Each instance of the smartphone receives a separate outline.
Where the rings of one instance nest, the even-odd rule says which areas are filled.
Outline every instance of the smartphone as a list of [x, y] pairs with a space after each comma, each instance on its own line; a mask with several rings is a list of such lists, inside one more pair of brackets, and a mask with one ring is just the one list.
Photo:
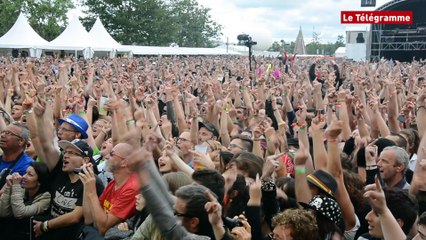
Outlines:
[[78, 174], [83, 172], [82, 168], [76, 168], [72, 171], [76, 174]]
[[194, 150], [201, 153], [206, 154], [208, 150], [208, 147], [203, 145], [196, 145], [194, 148]]

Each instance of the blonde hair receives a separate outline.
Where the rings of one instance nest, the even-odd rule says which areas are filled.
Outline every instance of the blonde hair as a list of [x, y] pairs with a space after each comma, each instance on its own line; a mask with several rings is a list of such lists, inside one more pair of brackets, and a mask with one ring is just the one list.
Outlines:
[[171, 172], [166, 174], [165, 174], [162, 176], [168, 187], [170, 192], [174, 195], [176, 190], [183, 186], [191, 184], [192, 182], [191, 178], [186, 174], [182, 172]]

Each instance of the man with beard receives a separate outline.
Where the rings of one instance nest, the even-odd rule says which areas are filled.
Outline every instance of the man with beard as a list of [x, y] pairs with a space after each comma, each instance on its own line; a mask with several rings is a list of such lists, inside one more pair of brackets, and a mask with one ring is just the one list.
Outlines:
[[83, 205], [85, 224], [92, 224], [96, 227], [97, 231], [90, 226], [86, 226], [84, 232], [85, 239], [94, 239], [98, 237], [98, 233], [104, 236], [108, 229], [123, 221], [135, 214], [136, 196], [139, 192], [139, 186], [137, 176], [128, 169], [127, 163], [124, 159], [132, 153], [133, 149], [131, 145], [124, 143], [119, 143], [110, 152], [110, 156], [105, 162], [105, 170], [111, 172], [114, 178], [106, 187], [104, 191], [99, 198], [96, 193], [95, 184], [95, 175], [90, 164], [83, 166], [84, 172], [79, 175], [84, 184], [84, 198]]

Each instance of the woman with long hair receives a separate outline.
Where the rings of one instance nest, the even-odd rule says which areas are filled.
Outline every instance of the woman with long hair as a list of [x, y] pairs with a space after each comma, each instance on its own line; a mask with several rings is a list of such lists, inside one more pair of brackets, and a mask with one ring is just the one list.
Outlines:
[[18, 172], [8, 176], [7, 179], [4, 193], [0, 196], [0, 223], [4, 231], [2, 231], [2, 236], [6, 236], [5, 239], [29, 239], [30, 234], [31, 218], [34, 216], [42, 214], [46, 212], [50, 205], [51, 197], [49, 190], [50, 185], [49, 180], [49, 172], [47, 167], [44, 163], [38, 162], [32, 162], [23, 176], [20, 176]]

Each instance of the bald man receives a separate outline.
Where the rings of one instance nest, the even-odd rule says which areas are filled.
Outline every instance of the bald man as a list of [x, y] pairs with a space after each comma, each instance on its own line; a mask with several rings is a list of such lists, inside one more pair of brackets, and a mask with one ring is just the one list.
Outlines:
[[[124, 143], [119, 143], [110, 151], [110, 156], [106, 161], [105, 170], [111, 172], [114, 178], [106, 187], [104, 191], [99, 198], [93, 190], [93, 172], [90, 167], [82, 174], [79, 175], [84, 183], [84, 200], [83, 204], [85, 224], [94, 224], [99, 234], [103, 236], [107, 230], [119, 223], [124, 221], [134, 215], [136, 202], [136, 196], [139, 192], [139, 186], [137, 178], [128, 168], [125, 158], [131, 154], [133, 149], [131, 145]], [[92, 235], [88, 235], [86, 239], [94, 239]]]

